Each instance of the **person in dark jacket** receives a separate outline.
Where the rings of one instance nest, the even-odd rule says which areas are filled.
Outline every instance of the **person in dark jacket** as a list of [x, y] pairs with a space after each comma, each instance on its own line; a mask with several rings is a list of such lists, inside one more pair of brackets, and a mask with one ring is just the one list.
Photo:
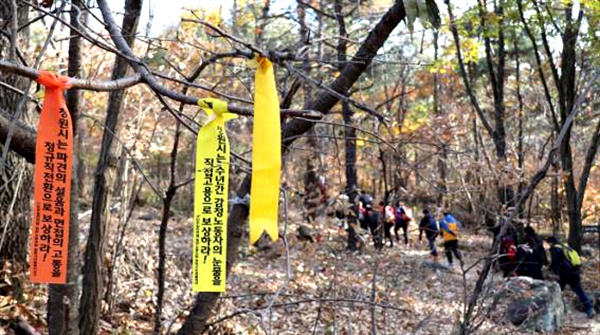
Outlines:
[[524, 237], [524, 243], [528, 244], [530, 248], [531, 248], [536, 252], [542, 266], [548, 266], [549, 264], [548, 260], [543, 244], [543, 240], [536, 232], [534, 228], [530, 226], [526, 226], [524, 229], [525, 236]]
[[356, 202], [356, 209], [358, 220], [360, 223], [361, 228], [365, 230], [369, 229], [369, 219], [367, 218], [366, 211], [368, 205], [372, 210], [373, 198], [370, 194], [365, 191], [361, 190], [358, 199]]
[[523, 244], [519, 245], [516, 256], [517, 259], [516, 264], [516, 273], [520, 276], [527, 276], [536, 279], [543, 280], [542, 266], [548, 265], [547, 257], [543, 245], [543, 241], [531, 226], [528, 226], [524, 228], [525, 235], [523, 240]]
[[559, 284], [562, 290], [567, 285], [569, 285], [579, 298], [585, 307], [586, 309], [586, 314], [591, 318], [594, 316], [593, 303], [588, 297], [584, 291], [581, 284], [581, 274], [580, 266], [572, 264], [570, 260], [567, 257], [565, 253], [568, 248], [560, 243], [556, 237], [548, 237], [547, 242], [551, 245], [550, 252], [552, 261], [551, 266], [553, 272], [559, 276]]
[[365, 213], [365, 217], [373, 239], [375, 248], [378, 251], [382, 249], [383, 245], [383, 222], [379, 211], [373, 209], [371, 204], [366, 204], [365, 207], [366, 212]]
[[405, 245], [408, 245], [408, 226], [411, 220], [412, 220], [411, 215], [409, 215], [408, 211], [403, 202], [399, 202], [396, 209], [396, 221], [394, 227], [395, 236], [398, 243], [400, 240], [398, 233], [399, 230], [402, 229], [404, 238]]
[[424, 209], [423, 212], [424, 216], [420, 222], [419, 227], [419, 241], [422, 241], [422, 235], [424, 231], [429, 244], [430, 254], [433, 260], [433, 261], [437, 262], [438, 258], [438, 254], [436, 245], [435, 240], [438, 235], [439, 230], [437, 222], [430, 213], [428, 209]]
[[523, 244], [518, 246], [516, 253], [515, 272], [516, 275], [530, 277], [534, 279], [543, 280], [542, 265], [541, 261], [537, 253], [527, 244]]

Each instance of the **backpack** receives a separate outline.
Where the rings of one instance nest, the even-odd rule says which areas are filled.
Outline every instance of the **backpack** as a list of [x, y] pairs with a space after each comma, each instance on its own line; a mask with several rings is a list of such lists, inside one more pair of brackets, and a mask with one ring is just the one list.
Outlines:
[[403, 216], [403, 220], [408, 221], [414, 220], [413, 219], [413, 214], [411, 209], [405, 207], [404, 210]]
[[394, 212], [395, 212], [392, 206], [386, 206], [384, 212], [385, 210], [385, 218], [386, 222], [395, 222], [396, 217]]
[[561, 244], [556, 244], [555, 246], [562, 250], [565, 257], [565, 258], [572, 267], [577, 267], [581, 265], [581, 259], [577, 252], [569, 246]]
[[511, 235], [506, 235], [502, 237], [500, 253], [502, 254], [506, 254], [509, 261], [512, 261], [516, 259], [517, 248], [514, 240]]
[[427, 228], [431, 231], [437, 233], [440, 229], [440, 225], [438, 220], [432, 219], [431, 219], [429, 223]]

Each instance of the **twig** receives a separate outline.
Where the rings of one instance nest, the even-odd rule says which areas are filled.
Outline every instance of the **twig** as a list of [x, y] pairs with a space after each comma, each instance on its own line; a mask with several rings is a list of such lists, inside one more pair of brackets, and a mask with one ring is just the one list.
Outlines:
[[[70, 81], [72, 88], [94, 91], [112, 91], [127, 88], [135, 85], [141, 82], [141, 75], [135, 73], [134, 75], [116, 80], [109, 80], [99, 81], [87, 79], [71, 78]], [[10, 61], [0, 59], [0, 70], [13, 73], [33, 80], [37, 79], [39, 75], [39, 71], [34, 68], [19, 65]]]
[[[14, 131], [14, 122], [20, 118], [24, 110], [24, 103], [28, 100], [28, 96], [24, 94], [17, 103], [16, 109], [14, 113], [10, 119], [8, 132], [6, 138], [5, 142], [3, 145], [2, 156], [0, 160], [0, 168], [3, 169], [5, 164]], [[58, 20], [54, 20], [51, 26], [47, 36], [44, 43], [37, 56], [34, 64], [34, 68], [39, 67], [43, 55], [47, 49], [50, 43], [53, 34], [57, 25]], [[29, 81], [25, 86], [24, 92], [28, 92], [33, 81]], [[63, 2], [60, 8], [61, 11], [65, 6], [67, 2]], [[14, 10], [16, 16], [16, 1]], [[13, 34], [16, 36], [16, 29]]]

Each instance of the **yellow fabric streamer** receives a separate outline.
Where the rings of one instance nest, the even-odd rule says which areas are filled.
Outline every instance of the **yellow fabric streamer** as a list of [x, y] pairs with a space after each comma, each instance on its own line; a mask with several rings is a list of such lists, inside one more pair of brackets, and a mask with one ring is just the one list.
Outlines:
[[195, 181], [194, 219], [193, 240], [193, 290], [197, 292], [225, 292], [227, 237], [228, 191], [230, 153], [229, 144], [224, 123], [229, 119], [236, 118], [235, 114], [228, 113], [227, 103], [216, 99], [200, 99], [198, 105], [208, 114], [208, 120], [198, 132], [197, 143]]
[[261, 236], [265, 230], [274, 242], [278, 239], [278, 217], [279, 189], [281, 162], [281, 132], [279, 103], [275, 83], [273, 67], [270, 61], [263, 57], [258, 57], [258, 65], [255, 76], [253, 145], [252, 158], [252, 174], [250, 216], [250, 243], [254, 244]]

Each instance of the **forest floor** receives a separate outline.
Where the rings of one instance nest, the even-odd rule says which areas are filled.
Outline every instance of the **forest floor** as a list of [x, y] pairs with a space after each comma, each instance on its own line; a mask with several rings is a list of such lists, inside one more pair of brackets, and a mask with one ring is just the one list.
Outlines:
[[[411, 223], [408, 246], [396, 242], [392, 248], [388, 243], [380, 254], [376, 253], [366, 233], [367, 246], [361, 254], [346, 251], [346, 233], [330, 218], [319, 218], [311, 227], [322, 232], [322, 241], [314, 243], [299, 240], [296, 236], [297, 225], [303, 223], [300, 214], [291, 213], [289, 220], [287, 249], [281, 239], [262, 251], [248, 247], [246, 238], [227, 282], [227, 292], [221, 297], [208, 334], [372, 334], [374, 328], [378, 334], [450, 334], [456, 331], [465, 295], [465, 287], [471, 293], [481, 267], [480, 262], [464, 275], [459, 265], [449, 269], [423, 266], [429, 255], [425, 242], [418, 242], [416, 223]], [[101, 334], [148, 334], [152, 332], [156, 282], [158, 219], [157, 211], [149, 209], [135, 215], [124, 241], [126, 247], [116, 267], [115, 300], [111, 311], [101, 321]], [[174, 332], [179, 328], [193, 300], [191, 289], [191, 219], [176, 215], [169, 223], [167, 279], [163, 326]], [[0, 301], [0, 316], [21, 315], [37, 328], [43, 328], [45, 316], [45, 295], [43, 286], [36, 285], [26, 290], [29, 297], [27, 304], [12, 304]], [[568, 290], [562, 294], [567, 305], [566, 322], [559, 334], [600, 334], [600, 315], [590, 320], [583, 313], [573, 310], [573, 292]], [[468, 268], [484, 256], [492, 240], [485, 231], [468, 230], [461, 235], [460, 245]], [[599, 255], [596, 250], [594, 256], [584, 260], [584, 288], [588, 291], [600, 291]], [[497, 324], [493, 317], [485, 318], [477, 334], [518, 334], [523, 332], [511, 325]], [[494, 274], [491, 283], [493, 288], [501, 287], [503, 280], [499, 274]], [[0, 329], [0, 334], [11, 334]]]

